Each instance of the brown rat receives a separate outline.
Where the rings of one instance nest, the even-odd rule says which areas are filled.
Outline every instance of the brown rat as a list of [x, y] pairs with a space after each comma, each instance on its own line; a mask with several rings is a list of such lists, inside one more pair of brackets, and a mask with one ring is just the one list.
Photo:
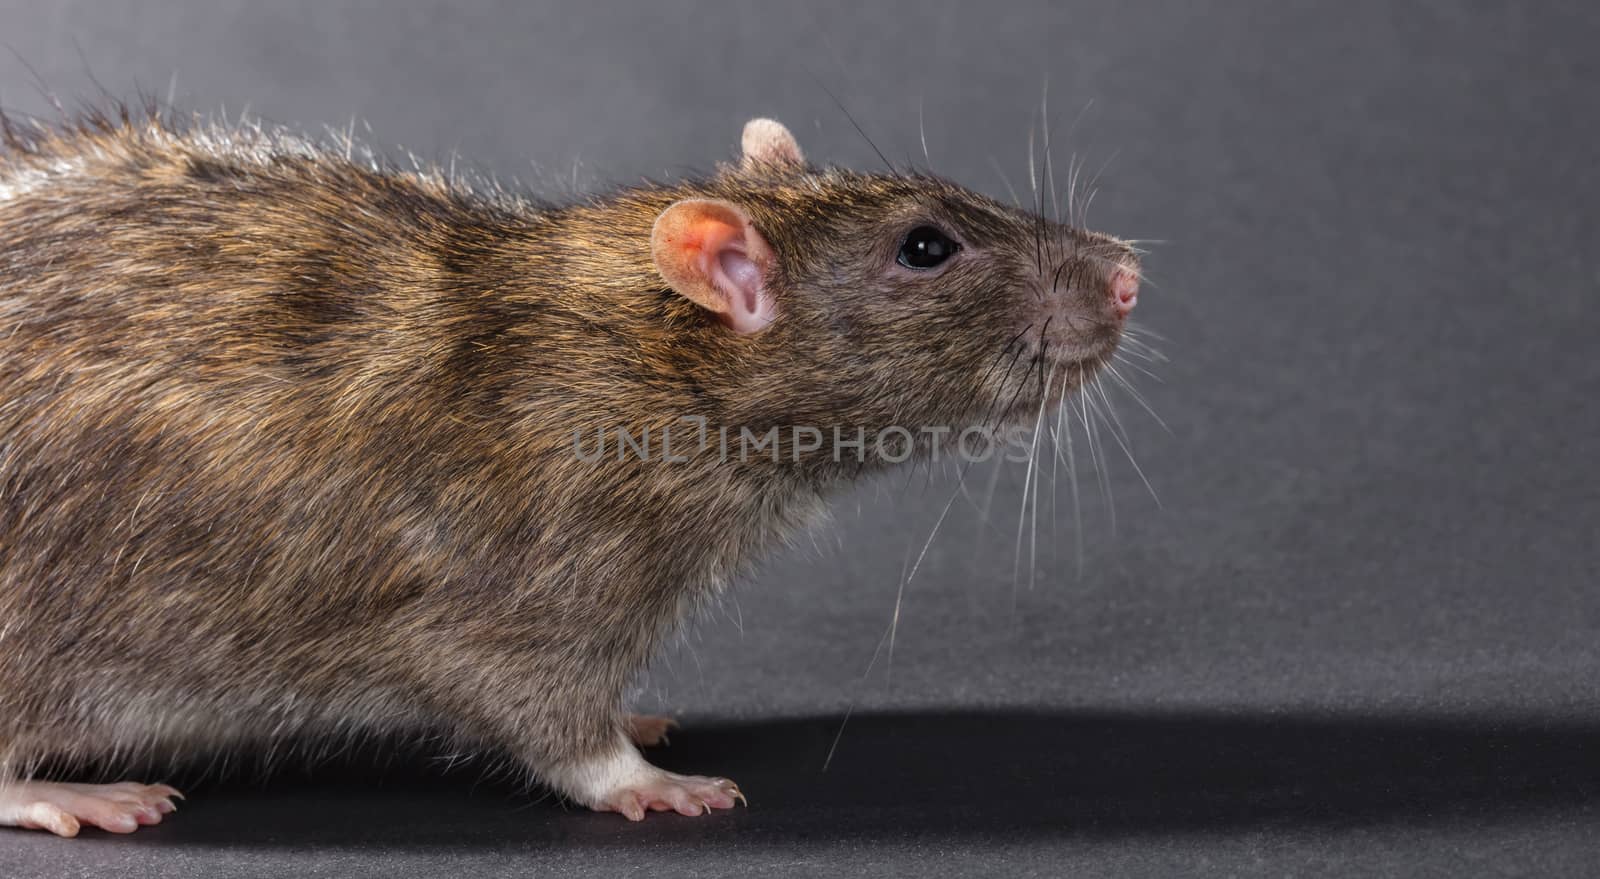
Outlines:
[[73, 835], [84, 822], [122, 833], [161, 819], [175, 791], [162, 785], [69, 785], [33, 779], [46, 763], [120, 765], [358, 733], [425, 732], [509, 755], [533, 776], [579, 804], [640, 819], [650, 809], [696, 814], [742, 796], [729, 780], [678, 776], [648, 765], [634, 745], [661, 736], [663, 722], [625, 714], [624, 690], [684, 614], [817, 512], [828, 493], [886, 462], [817, 450], [782, 432], [776, 452], [732, 456], [708, 442], [655, 457], [583, 454], [574, 437], [610, 427], [640, 433], [698, 421], [710, 436], [807, 424], [870, 436], [892, 425], [966, 426], [1015, 420], [1078, 385], [1111, 356], [1137, 292], [1138, 260], [1124, 243], [1015, 209], [932, 176], [811, 167], [781, 124], [757, 119], [745, 127], [742, 161], [703, 179], [637, 186], [564, 206], [468, 188], [431, 171], [407, 172], [252, 127], [187, 125], [128, 112], [55, 129], [9, 123], [0, 165], [0, 822]]

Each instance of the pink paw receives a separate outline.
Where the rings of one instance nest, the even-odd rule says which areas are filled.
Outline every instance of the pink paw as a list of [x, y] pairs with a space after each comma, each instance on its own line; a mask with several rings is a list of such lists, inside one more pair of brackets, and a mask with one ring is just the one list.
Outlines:
[[674, 811], [686, 816], [697, 816], [718, 808], [725, 809], [732, 808], [736, 801], [745, 803], [745, 798], [735, 783], [728, 779], [679, 775], [656, 769], [654, 776], [643, 782], [623, 787], [609, 794], [596, 809], [600, 811], [616, 811], [633, 821], [642, 821], [647, 811]]
[[61, 837], [75, 837], [85, 823], [116, 833], [131, 833], [140, 826], [158, 824], [165, 815], [176, 810], [171, 798], [182, 799], [182, 794], [167, 785], [148, 785], [131, 782], [111, 784], [78, 784], [34, 781], [16, 783], [0, 788], [0, 825], [47, 830]]

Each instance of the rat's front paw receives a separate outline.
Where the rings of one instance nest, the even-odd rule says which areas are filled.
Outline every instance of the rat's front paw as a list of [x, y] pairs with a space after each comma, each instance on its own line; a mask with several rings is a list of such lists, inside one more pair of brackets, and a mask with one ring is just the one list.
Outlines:
[[612, 811], [620, 813], [632, 821], [642, 821], [647, 811], [674, 811], [686, 816], [697, 816], [718, 808], [732, 808], [736, 801], [745, 803], [745, 797], [730, 779], [680, 775], [656, 769], [650, 777], [623, 786], [611, 792], [594, 807], [598, 811]]
[[633, 821], [640, 821], [650, 811], [674, 811], [687, 816], [698, 816], [715, 809], [725, 809], [745, 800], [737, 785], [728, 779], [680, 775], [660, 769], [645, 761], [629, 738], [637, 736], [637, 730], [624, 731], [619, 725], [617, 741], [613, 747], [604, 753], [584, 759], [561, 761], [550, 765], [544, 772], [545, 781], [572, 800], [597, 811], [618, 812]]

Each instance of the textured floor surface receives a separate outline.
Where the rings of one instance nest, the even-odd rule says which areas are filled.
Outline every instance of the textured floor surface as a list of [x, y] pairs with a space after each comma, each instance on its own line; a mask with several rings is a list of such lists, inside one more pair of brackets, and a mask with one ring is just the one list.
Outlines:
[[854, 874], [993, 875], [1593, 875], [1600, 827], [1600, 439], [1600, 172], [1596, 165], [1599, 11], [1569, 3], [1458, 10], [1449, 4], [919, 4], [795, 3], [766, 12], [729, 4], [263, 4], [228, 1], [99, 8], [83, 3], [0, 2], [0, 104], [44, 112], [28, 66], [64, 97], [143, 88], [191, 107], [345, 131], [445, 162], [453, 155], [547, 195], [706, 166], [731, 154], [742, 119], [759, 113], [787, 120], [813, 158], [867, 167], [878, 161], [822, 87], [833, 90], [892, 161], [913, 161], [997, 196], [1028, 185], [1027, 133], [1047, 80], [1060, 185], [1072, 153], [1098, 182], [1090, 224], [1155, 244], [1138, 316], [1170, 359], [1136, 382], [1168, 431], [1127, 394], [1110, 390], [1158, 503], [1118, 447], [1108, 443], [1106, 488], [1080, 460], [1081, 530], [1065, 472], [1048, 473], [1036, 525], [1021, 525], [1023, 468], [972, 474], [902, 599], [892, 647], [873, 657], [894, 614], [901, 575], [957, 487], [949, 473], [887, 480], [838, 501], [834, 526], [747, 582], [665, 656], [640, 693], [644, 706], [683, 712], [663, 764], [736, 778], [751, 807], [698, 820], [656, 815], [640, 826], [571, 810], [415, 757], [197, 785], [180, 813], [129, 838], [0, 832], [0, 876], [391, 876]]

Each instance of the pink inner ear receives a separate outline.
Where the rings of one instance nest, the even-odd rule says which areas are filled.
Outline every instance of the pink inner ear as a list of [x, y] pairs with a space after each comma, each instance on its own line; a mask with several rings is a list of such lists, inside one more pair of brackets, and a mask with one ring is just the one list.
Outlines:
[[759, 302], [760, 288], [762, 284], [760, 269], [743, 251], [737, 251], [730, 248], [720, 256], [721, 270], [738, 291], [737, 302], [729, 303], [735, 308], [741, 308], [747, 312], [754, 313], [760, 310]]
[[740, 243], [731, 241], [717, 252], [713, 270], [714, 282], [727, 298], [727, 310], [722, 313], [723, 321], [736, 332], [743, 334], [753, 333], [765, 328], [774, 319], [774, 310], [770, 295], [765, 288], [762, 270]]

